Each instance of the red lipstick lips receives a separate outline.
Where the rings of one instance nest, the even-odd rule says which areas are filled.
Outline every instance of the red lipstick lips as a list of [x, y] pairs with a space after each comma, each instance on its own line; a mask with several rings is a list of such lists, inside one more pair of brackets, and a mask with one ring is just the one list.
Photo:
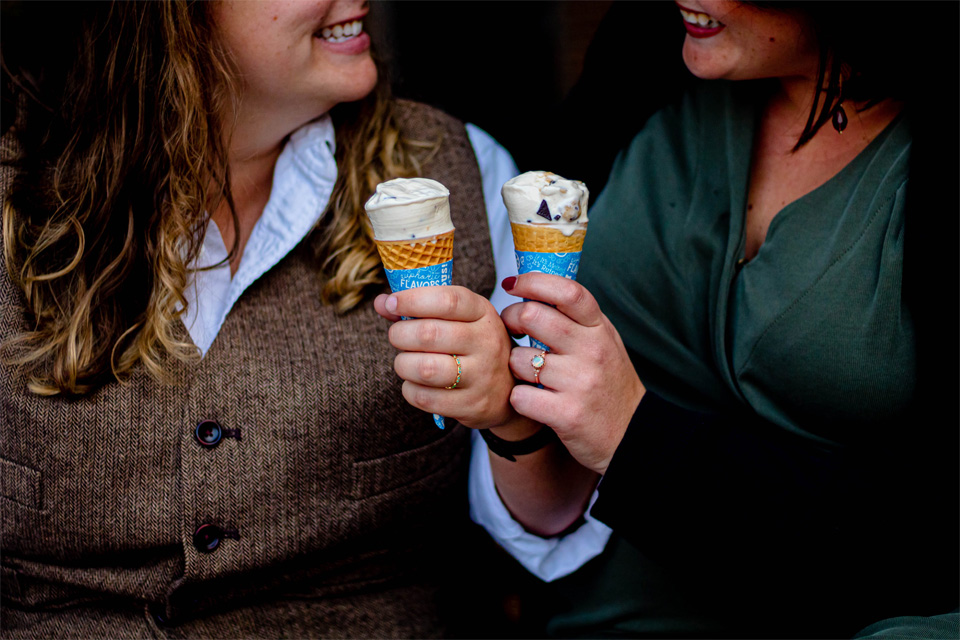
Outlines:
[[[714, 36], [725, 28], [725, 25], [714, 20], [710, 21], [717, 23], [717, 26], [703, 26], [699, 24], [689, 22], [682, 16], [683, 23], [686, 30], [689, 35], [694, 38], [708, 38]], [[677, 4], [678, 8], [683, 12], [691, 14], [698, 14], [703, 13], [692, 10]]]

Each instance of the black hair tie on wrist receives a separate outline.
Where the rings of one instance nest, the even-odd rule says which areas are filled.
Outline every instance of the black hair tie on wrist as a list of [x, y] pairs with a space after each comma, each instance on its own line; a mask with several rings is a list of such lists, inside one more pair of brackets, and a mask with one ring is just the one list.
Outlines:
[[480, 429], [480, 434], [487, 444], [490, 451], [503, 458], [515, 462], [517, 455], [525, 455], [536, 451], [559, 439], [555, 431], [547, 426], [541, 426], [540, 430], [527, 438], [517, 441], [508, 441], [497, 436], [488, 429]]

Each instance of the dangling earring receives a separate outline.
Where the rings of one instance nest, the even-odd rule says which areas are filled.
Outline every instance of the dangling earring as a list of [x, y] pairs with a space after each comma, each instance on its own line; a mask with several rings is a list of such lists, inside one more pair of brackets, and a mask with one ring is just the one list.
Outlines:
[[842, 105], [843, 101], [842, 86], [842, 76], [841, 76], [838, 89], [838, 101], [832, 112], [832, 127], [841, 135], [848, 123], [848, 119]]

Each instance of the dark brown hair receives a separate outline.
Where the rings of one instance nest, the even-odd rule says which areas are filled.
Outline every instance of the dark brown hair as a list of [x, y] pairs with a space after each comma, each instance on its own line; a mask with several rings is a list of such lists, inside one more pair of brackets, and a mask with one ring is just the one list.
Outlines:
[[755, 6], [773, 11], [801, 13], [811, 20], [819, 48], [819, 65], [815, 97], [805, 127], [793, 149], [798, 149], [811, 139], [823, 125], [829, 122], [838, 103], [842, 101], [865, 103], [865, 109], [886, 98], [905, 99], [917, 88], [912, 80], [919, 65], [931, 64], [922, 58], [923, 39], [929, 31], [925, 23], [934, 7], [922, 2], [864, 2], [833, 0], [828, 2], [750, 2]]

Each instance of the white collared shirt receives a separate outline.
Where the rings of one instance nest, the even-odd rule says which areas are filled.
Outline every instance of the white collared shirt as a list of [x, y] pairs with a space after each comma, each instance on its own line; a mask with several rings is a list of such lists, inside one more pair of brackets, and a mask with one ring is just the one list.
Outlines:
[[[277, 264], [310, 233], [319, 220], [329, 201], [337, 176], [334, 127], [328, 115], [294, 132], [276, 161], [270, 197], [249, 238], [236, 273], [231, 277], [227, 250], [216, 223], [210, 221], [200, 254], [185, 293], [187, 307], [183, 321], [193, 341], [204, 355], [209, 350], [232, 307], [248, 287]], [[563, 538], [544, 539], [526, 532], [510, 515], [500, 499], [495, 488], [485, 442], [474, 432], [469, 487], [471, 517], [531, 572], [544, 580], [552, 580], [568, 574], [603, 551], [611, 530], [588, 515], [585, 524]], [[500, 195], [501, 185], [519, 173], [509, 153], [485, 132], [467, 123], [466, 129], [480, 169], [498, 283], [517, 272], [508, 217]], [[517, 300], [497, 285], [490, 299], [498, 313]]]

